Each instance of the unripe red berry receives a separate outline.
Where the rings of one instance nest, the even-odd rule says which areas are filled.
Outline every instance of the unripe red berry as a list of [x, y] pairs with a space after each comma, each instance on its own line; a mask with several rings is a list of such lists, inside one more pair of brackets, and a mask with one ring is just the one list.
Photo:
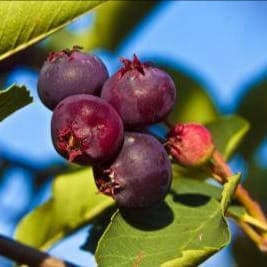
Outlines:
[[167, 146], [170, 153], [177, 161], [181, 165], [189, 167], [196, 167], [205, 164], [211, 157], [215, 148], [211, 135], [208, 129], [202, 125], [194, 123], [187, 123], [183, 124], [177, 124], [173, 127], [169, 133], [168, 138]]

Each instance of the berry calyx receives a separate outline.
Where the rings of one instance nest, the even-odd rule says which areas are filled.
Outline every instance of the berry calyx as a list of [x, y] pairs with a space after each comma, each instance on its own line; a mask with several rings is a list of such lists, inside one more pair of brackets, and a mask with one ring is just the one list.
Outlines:
[[176, 89], [173, 80], [166, 72], [147, 63], [142, 63], [135, 54], [132, 61], [123, 58], [121, 60], [124, 66], [104, 83], [102, 90], [101, 96], [114, 107], [122, 118], [124, 124], [127, 129], [138, 129], [160, 121], [170, 112], [175, 102], [176, 96]]
[[125, 58], [121, 58], [120, 60], [124, 65], [119, 71], [119, 73], [121, 74], [121, 78], [127, 71], [133, 70], [136, 70], [140, 72], [142, 75], [146, 75], [145, 74], [144, 68], [150, 66], [146, 63], [142, 63], [134, 53], [133, 60], [133, 61], [130, 60]]
[[93, 55], [84, 53], [80, 51], [80, 47], [75, 46], [71, 49], [66, 49], [56, 52], [50, 52], [47, 59], [42, 67], [38, 81], [38, 93], [41, 100], [49, 109], [53, 110], [59, 102], [70, 95], [81, 94], [86, 94], [99, 95], [102, 87], [105, 81], [108, 77], [108, 72], [103, 62], [97, 57]]
[[58, 104], [53, 113], [51, 124], [51, 131], [53, 143], [57, 151], [64, 157], [70, 161], [83, 165], [89, 165], [103, 162], [109, 160], [118, 152], [123, 140], [123, 124], [117, 112], [107, 103], [104, 100], [94, 96], [81, 94], [67, 97]]
[[172, 180], [171, 165], [168, 155], [163, 146], [159, 141], [150, 135], [132, 132], [126, 132], [124, 138], [124, 143], [120, 152], [115, 160], [104, 165], [94, 166], [94, 173], [95, 181], [99, 191], [114, 198], [118, 205], [122, 207], [140, 208], [144, 207], [148, 207], [162, 200], [163, 200], [169, 189]]
[[211, 157], [214, 151], [215, 147], [213, 142], [212, 137], [208, 129], [202, 125], [195, 123], [186, 123], [184, 124], [176, 124], [170, 131], [168, 135], [167, 147], [171, 155], [176, 159], [178, 163], [184, 166], [191, 167], [197, 167], [202, 165], [206, 163]]

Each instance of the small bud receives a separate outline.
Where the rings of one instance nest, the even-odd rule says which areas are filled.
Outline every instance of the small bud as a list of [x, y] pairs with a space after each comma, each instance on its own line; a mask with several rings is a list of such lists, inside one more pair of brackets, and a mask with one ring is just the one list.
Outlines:
[[207, 128], [199, 124], [193, 123], [187, 123], [185, 124], [176, 124], [170, 131], [168, 135], [167, 147], [171, 155], [176, 159], [178, 163], [184, 166], [192, 167], [196, 167], [205, 164], [211, 157], [215, 148], [213, 143], [211, 134]]

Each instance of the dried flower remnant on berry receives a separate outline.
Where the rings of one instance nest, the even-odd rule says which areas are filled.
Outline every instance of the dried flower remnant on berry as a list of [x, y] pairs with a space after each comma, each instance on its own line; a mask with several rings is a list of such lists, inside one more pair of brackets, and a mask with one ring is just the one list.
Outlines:
[[100, 92], [104, 83], [108, 77], [108, 72], [103, 62], [95, 55], [84, 53], [81, 51], [81, 47], [75, 46], [71, 49], [66, 49], [56, 52], [50, 52], [47, 59], [42, 66], [38, 81], [38, 93], [41, 100], [49, 109], [53, 110], [60, 101], [71, 95], [79, 94], [100, 95]]
[[132, 132], [125, 132], [124, 143], [120, 152], [114, 160], [106, 164], [94, 166], [94, 173], [95, 181], [99, 191], [114, 198], [118, 205], [122, 207], [140, 208], [144, 207], [148, 207], [164, 199], [165, 196], [169, 190], [172, 178], [170, 161], [164, 148], [160, 142], [150, 135]]
[[105, 82], [102, 90], [101, 97], [107, 101], [115, 108], [122, 118], [125, 127], [129, 129], [139, 129], [162, 120], [166, 117], [173, 107], [176, 99], [176, 89], [173, 80], [166, 72], [147, 63], [142, 63], [135, 54], [132, 61], [124, 58], [120, 59], [123, 64], [120, 70], [119, 70]]

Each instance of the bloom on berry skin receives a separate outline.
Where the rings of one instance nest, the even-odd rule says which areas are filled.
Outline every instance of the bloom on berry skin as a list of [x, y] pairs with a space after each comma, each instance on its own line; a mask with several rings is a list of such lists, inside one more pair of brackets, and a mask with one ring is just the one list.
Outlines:
[[146, 63], [142, 63], [135, 54], [133, 60], [121, 59], [124, 66], [105, 82], [101, 92], [101, 97], [105, 99], [108, 103], [112, 105], [121, 117], [126, 129], [134, 130], [138, 130], [150, 125], [161, 121], [167, 116], [174, 106], [176, 99], [176, 90], [174, 82], [167, 72]]
[[186, 123], [184, 124], [176, 124], [170, 131], [168, 135], [167, 147], [169, 152], [177, 161], [181, 165], [189, 167], [197, 167], [202, 165], [206, 163], [211, 157], [215, 148], [212, 138], [211, 134], [207, 128], [200, 124], [194, 123]]

